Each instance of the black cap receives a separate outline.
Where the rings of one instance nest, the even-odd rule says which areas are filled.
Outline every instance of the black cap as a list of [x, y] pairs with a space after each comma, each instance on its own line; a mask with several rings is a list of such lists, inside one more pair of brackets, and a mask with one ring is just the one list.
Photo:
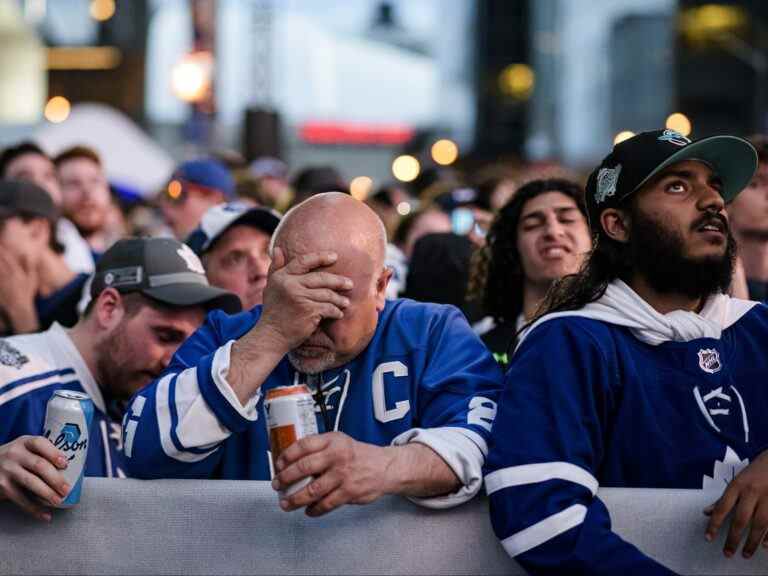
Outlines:
[[586, 198], [591, 228], [595, 231], [600, 229], [600, 214], [607, 208], [616, 208], [628, 197], [667, 167], [685, 160], [697, 160], [708, 164], [723, 182], [722, 196], [725, 202], [729, 202], [748, 185], [757, 167], [757, 153], [749, 142], [741, 138], [726, 135], [709, 137], [694, 141], [673, 130], [658, 130], [638, 134], [614, 146], [613, 150], [591, 174], [586, 185]]
[[95, 299], [104, 288], [112, 287], [123, 293], [139, 292], [157, 301], [173, 306], [183, 307], [200, 305], [208, 309], [219, 308], [229, 313], [235, 313], [241, 310], [240, 300], [236, 295], [219, 288], [210, 286], [199, 258], [188, 246], [170, 238], [126, 238], [118, 241], [102, 256], [98, 262], [91, 286], [91, 297]]
[[12, 180], [0, 180], [0, 217], [7, 217], [22, 214], [29, 216], [35, 216], [47, 219], [52, 222], [57, 218], [57, 210], [50, 195], [43, 189], [31, 182]]

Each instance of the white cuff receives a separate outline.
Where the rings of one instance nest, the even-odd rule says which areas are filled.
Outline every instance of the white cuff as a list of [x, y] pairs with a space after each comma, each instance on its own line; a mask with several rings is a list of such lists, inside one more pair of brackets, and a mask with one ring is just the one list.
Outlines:
[[230, 361], [231, 348], [236, 340], [231, 340], [216, 351], [212, 363], [211, 374], [212, 378], [218, 389], [231, 406], [244, 418], [250, 421], [256, 421], [258, 418], [258, 412], [256, 407], [261, 397], [260, 389], [245, 405], [241, 404], [234, 391], [231, 387], [227, 380]]
[[428, 508], [443, 509], [459, 505], [469, 500], [477, 494], [482, 485], [482, 468], [487, 448], [485, 440], [478, 434], [468, 429], [452, 427], [425, 429], [415, 428], [402, 433], [392, 441], [392, 445], [400, 446], [413, 442], [424, 444], [436, 452], [456, 474], [462, 485], [455, 493], [435, 497], [408, 497], [415, 503]]

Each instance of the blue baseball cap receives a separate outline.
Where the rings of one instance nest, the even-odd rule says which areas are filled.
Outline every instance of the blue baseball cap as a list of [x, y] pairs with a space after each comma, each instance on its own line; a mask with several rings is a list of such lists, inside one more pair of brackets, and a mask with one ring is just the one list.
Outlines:
[[185, 162], [179, 165], [173, 173], [172, 180], [179, 180], [182, 184], [187, 183], [222, 192], [226, 198], [235, 198], [235, 183], [233, 178], [229, 171], [224, 164], [214, 159], [198, 159]]
[[281, 217], [279, 213], [267, 208], [241, 202], [233, 202], [216, 205], [208, 209], [203, 216], [199, 225], [187, 238], [185, 242], [198, 256], [202, 256], [220, 236], [235, 225], [247, 225], [261, 230], [271, 236], [279, 224]]

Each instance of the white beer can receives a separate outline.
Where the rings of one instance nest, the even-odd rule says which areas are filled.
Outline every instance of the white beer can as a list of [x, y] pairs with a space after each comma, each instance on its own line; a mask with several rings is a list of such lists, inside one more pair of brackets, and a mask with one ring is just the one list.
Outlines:
[[58, 507], [63, 508], [70, 508], [79, 502], [88, 448], [89, 438], [94, 409], [92, 401], [88, 395], [80, 392], [68, 390], [56, 390], [47, 404], [43, 435], [51, 441], [55, 447], [63, 453], [67, 461], [67, 468], [61, 472], [71, 488], [65, 499]]

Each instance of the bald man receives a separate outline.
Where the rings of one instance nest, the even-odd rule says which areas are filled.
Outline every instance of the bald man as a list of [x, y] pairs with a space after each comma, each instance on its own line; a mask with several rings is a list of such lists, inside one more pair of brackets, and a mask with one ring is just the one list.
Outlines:
[[[129, 474], [141, 478], [211, 478], [272, 480], [272, 486], [280, 491], [308, 477], [312, 482], [279, 502], [284, 510], [304, 508], [309, 516], [319, 516], [347, 503], [369, 503], [384, 494], [401, 494], [429, 507], [448, 507], [468, 500], [480, 489], [482, 466], [502, 378], [498, 367], [457, 308], [384, 298], [391, 272], [383, 265], [387, 233], [373, 210], [346, 194], [327, 193], [310, 198], [287, 213], [272, 236], [272, 262], [262, 305], [235, 317], [213, 312], [203, 327], [180, 348], [167, 372], [134, 398], [123, 426]], [[261, 402], [267, 389], [299, 383], [306, 383], [313, 395], [320, 433], [296, 442], [272, 463]]]

